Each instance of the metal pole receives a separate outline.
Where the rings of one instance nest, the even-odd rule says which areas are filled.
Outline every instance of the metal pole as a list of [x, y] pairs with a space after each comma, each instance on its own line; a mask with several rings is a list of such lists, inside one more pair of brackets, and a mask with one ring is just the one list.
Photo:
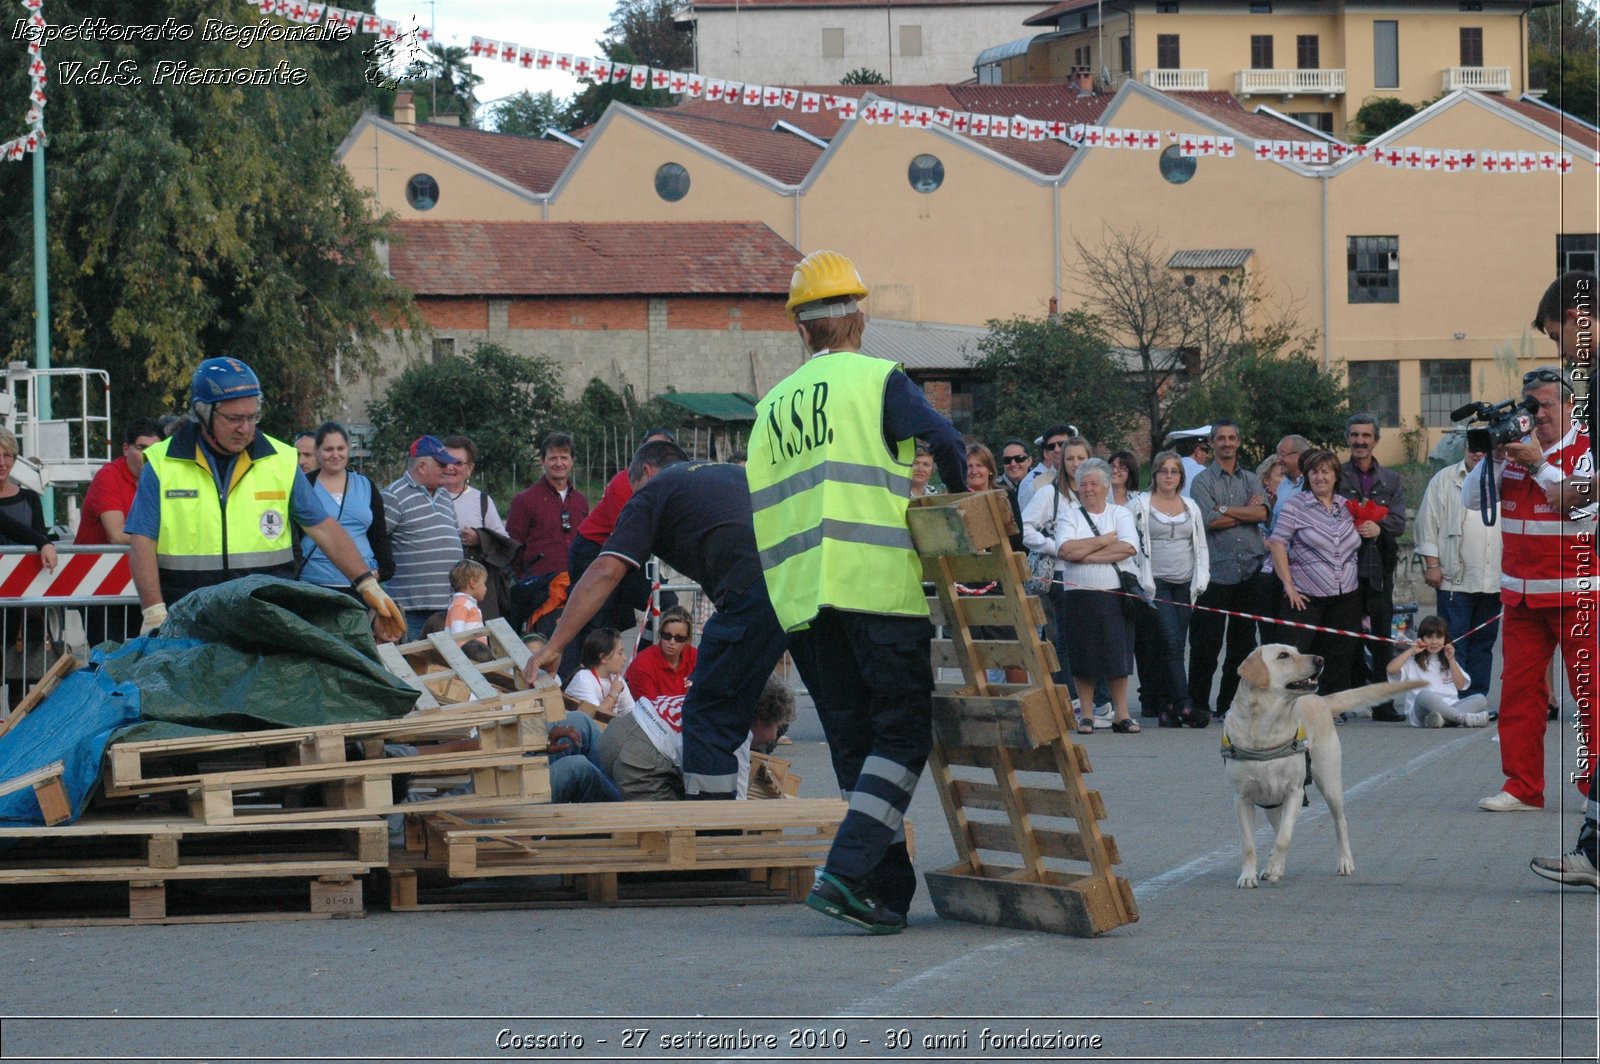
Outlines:
[[[47, 264], [44, 139], [41, 134], [33, 159], [33, 203], [34, 269], [36, 369], [47, 370], [51, 368]], [[36, 409], [28, 411], [38, 425], [51, 419], [52, 414], [49, 376], [39, 378], [39, 386], [35, 391]], [[55, 523], [54, 492], [48, 489], [41, 492], [43, 515], [47, 527]]]

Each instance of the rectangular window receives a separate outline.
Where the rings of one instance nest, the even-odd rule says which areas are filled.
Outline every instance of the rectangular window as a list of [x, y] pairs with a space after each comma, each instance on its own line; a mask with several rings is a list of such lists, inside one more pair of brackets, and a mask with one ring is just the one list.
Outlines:
[[1127, 36], [1123, 36], [1119, 38], [1121, 71], [1126, 72], [1132, 70], [1131, 47], [1131, 37]]
[[1399, 74], [1398, 41], [1398, 22], [1394, 20], [1375, 20], [1373, 24], [1374, 28], [1374, 87], [1379, 88], [1398, 88], [1400, 83]]
[[1557, 273], [1577, 270], [1596, 273], [1600, 260], [1600, 235], [1592, 234], [1561, 234], [1557, 236], [1558, 244]]
[[1272, 13], [1272, 7], [1271, 3], [1264, 0], [1252, 0], [1248, 7], [1251, 14], [1268, 14]]
[[1297, 36], [1297, 68], [1304, 70], [1314, 70], [1320, 68], [1320, 47], [1319, 36], [1315, 34]]
[[821, 53], [823, 58], [840, 59], [844, 58], [844, 28], [821, 28]]
[[1180, 60], [1179, 35], [1175, 34], [1157, 34], [1157, 68], [1162, 69], [1179, 69], [1181, 65]]
[[432, 343], [432, 360], [433, 364], [439, 364], [447, 359], [454, 357], [455, 353], [455, 338], [445, 337], [435, 337]]
[[1393, 360], [1351, 362], [1347, 364], [1348, 378], [1352, 393], [1352, 402], [1355, 409], [1370, 412], [1377, 417], [1380, 427], [1396, 427], [1400, 426], [1399, 405], [1398, 362]]
[[1398, 236], [1352, 236], [1347, 238], [1348, 303], [1362, 303], [1398, 303]]
[[1320, 111], [1318, 112], [1290, 112], [1288, 117], [1325, 133], [1333, 133], [1333, 112]]
[[1179, 13], [1179, 4], [1175, 2], [1158, 2], [1156, 5], [1156, 13], [1172, 14]]
[[923, 55], [922, 30], [921, 25], [901, 25], [899, 29], [899, 50], [901, 55], [907, 57], [919, 57]]
[[1273, 35], [1252, 35], [1250, 44], [1251, 54], [1251, 68], [1259, 70], [1273, 69]]
[[1425, 425], [1432, 427], [1447, 427], [1454, 423], [1450, 419], [1451, 412], [1472, 400], [1471, 377], [1471, 361], [1466, 359], [1453, 360], [1421, 360], [1422, 409]]
[[1465, 67], [1483, 67], [1483, 31], [1481, 27], [1461, 27], [1460, 32], [1460, 66]]

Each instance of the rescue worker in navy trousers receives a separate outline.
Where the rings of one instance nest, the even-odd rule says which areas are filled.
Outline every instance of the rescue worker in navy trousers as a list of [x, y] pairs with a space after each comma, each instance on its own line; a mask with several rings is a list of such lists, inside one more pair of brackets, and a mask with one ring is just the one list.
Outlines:
[[565, 647], [575, 640], [625, 577], [642, 568], [653, 554], [701, 585], [717, 610], [702, 629], [697, 661], [682, 707], [682, 769], [685, 795], [689, 799], [735, 799], [739, 769], [737, 752], [746, 740], [761, 691], [789, 643], [769, 603], [752, 532], [751, 499], [742, 466], [693, 461], [671, 440], [655, 440], [641, 445], [627, 470], [634, 494], [620, 512], [612, 532], [571, 592], [549, 643], [525, 671], [530, 684], [539, 669], [555, 673]]
[[817, 911], [877, 934], [902, 931], [917, 882], [905, 842], [904, 816], [932, 746], [931, 631], [921, 569], [906, 523], [916, 442], [929, 444], [946, 485], [965, 485], [963, 439], [895, 363], [856, 353], [866, 321], [858, 303], [868, 292], [851, 261], [832, 251], [817, 251], [796, 265], [787, 307], [810, 358], [759, 402], [747, 466], [756, 542], [771, 603], [826, 732], [837, 779], [850, 807], [806, 904]]

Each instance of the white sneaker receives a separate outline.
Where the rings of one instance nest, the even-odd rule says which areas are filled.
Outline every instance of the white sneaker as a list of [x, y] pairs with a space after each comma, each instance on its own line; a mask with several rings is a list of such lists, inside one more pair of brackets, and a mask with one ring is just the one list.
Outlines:
[[1486, 727], [1492, 720], [1489, 710], [1484, 712], [1469, 713], [1462, 715], [1461, 726], [1469, 728], [1479, 728]]
[[1431, 711], [1426, 713], [1422, 720], [1421, 727], [1431, 729], [1438, 729], [1444, 727], [1444, 718], [1438, 711]]
[[1535, 858], [1530, 863], [1531, 870], [1541, 877], [1568, 885], [1588, 886], [1600, 890], [1600, 871], [1581, 849], [1576, 848], [1555, 858]]
[[1478, 801], [1478, 809], [1495, 812], [1524, 811], [1541, 811], [1540, 807], [1525, 803], [1504, 791]]
[[1114, 720], [1114, 706], [1110, 703], [1104, 703], [1094, 706], [1094, 726], [1096, 730], [1103, 730], [1111, 728]]

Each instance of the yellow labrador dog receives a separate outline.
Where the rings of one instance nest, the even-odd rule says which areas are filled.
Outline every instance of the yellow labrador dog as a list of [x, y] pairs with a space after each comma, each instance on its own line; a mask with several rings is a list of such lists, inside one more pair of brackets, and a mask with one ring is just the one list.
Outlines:
[[1333, 721], [1335, 714], [1382, 703], [1401, 693], [1425, 685], [1423, 681], [1374, 684], [1324, 697], [1314, 694], [1324, 659], [1283, 644], [1265, 644], [1253, 652], [1238, 669], [1242, 683], [1224, 720], [1223, 755], [1235, 790], [1242, 835], [1242, 866], [1237, 888], [1258, 887], [1254, 834], [1256, 806], [1264, 807], [1277, 839], [1263, 875], [1269, 884], [1281, 879], [1304, 791], [1306, 765], [1303, 752], [1309, 750], [1311, 774], [1333, 817], [1338, 845], [1338, 875], [1350, 875], [1354, 871], [1343, 801], [1341, 751]]

